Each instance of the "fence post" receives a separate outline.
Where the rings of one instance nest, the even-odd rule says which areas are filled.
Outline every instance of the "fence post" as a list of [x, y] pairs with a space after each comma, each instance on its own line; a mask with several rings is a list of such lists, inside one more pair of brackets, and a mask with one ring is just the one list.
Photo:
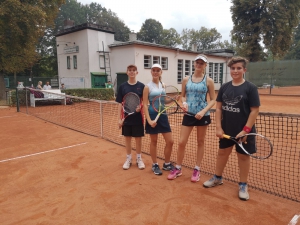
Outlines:
[[20, 112], [19, 103], [18, 92], [18, 88], [16, 88], [16, 100], [17, 108], [17, 112]]

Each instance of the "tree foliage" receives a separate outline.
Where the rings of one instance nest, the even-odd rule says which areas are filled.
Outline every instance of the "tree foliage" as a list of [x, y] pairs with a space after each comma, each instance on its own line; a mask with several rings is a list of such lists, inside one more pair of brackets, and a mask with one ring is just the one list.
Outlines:
[[137, 34], [137, 39], [143, 41], [152, 43], [161, 44], [163, 39], [163, 28], [162, 24], [154, 19], [146, 19], [142, 26], [140, 30]]
[[194, 43], [197, 47], [197, 51], [205, 50], [214, 49], [220, 48], [222, 43], [221, 40], [222, 36], [216, 29], [216, 28], [209, 29], [204, 27], [202, 27], [198, 30], [192, 29], [184, 29], [181, 34], [182, 43], [183, 49], [187, 50], [191, 50]]
[[290, 59], [299, 60], [300, 58], [300, 23], [296, 29], [295, 28], [293, 42], [288, 52], [284, 58], [286, 59]]
[[65, 1], [63, 0], [39, 0], [27, 1], [11, 0], [9, 1], [3, 1], [0, 6], [0, 71], [11, 72], [17, 72], [22, 71], [26, 68], [31, 67], [35, 62], [39, 56], [36, 47], [38, 41], [44, 34], [45, 29], [53, 24], [54, 19], [57, 14], [59, 6]]
[[161, 44], [164, 45], [172, 47], [175, 47], [181, 44], [181, 40], [180, 35], [174, 28], [169, 28], [171, 29], [163, 29], [162, 38], [162, 40]]
[[299, 23], [300, 0], [254, 0], [250, 1], [242, 0], [231, 0], [233, 4], [231, 8], [232, 18], [234, 25], [232, 32], [232, 39], [236, 42], [238, 47], [243, 47], [244, 56], [248, 57], [250, 61], [255, 61], [264, 60], [266, 57], [264, 50], [270, 51], [275, 59], [281, 58], [288, 50], [291, 44], [293, 30]]

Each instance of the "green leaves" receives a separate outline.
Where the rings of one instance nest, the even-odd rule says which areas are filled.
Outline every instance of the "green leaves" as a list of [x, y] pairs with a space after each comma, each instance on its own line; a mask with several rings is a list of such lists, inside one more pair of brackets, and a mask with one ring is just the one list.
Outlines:
[[152, 43], [161, 44], [162, 43], [163, 35], [163, 28], [162, 24], [154, 19], [146, 19], [142, 26], [140, 30], [137, 34], [137, 39], [143, 41]]
[[254, 0], [248, 1], [232, 0], [233, 6], [231, 7], [232, 19], [234, 26], [232, 32], [232, 39], [237, 43], [237, 47], [245, 50], [241, 51], [246, 54], [242, 56], [248, 57], [250, 61], [266, 60], [266, 55], [265, 51], [269, 51], [273, 55], [273, 59], [279, 59], [283, 57], [290, 47], [292, 42], [293, 30], [299, 23], [300, 0]]

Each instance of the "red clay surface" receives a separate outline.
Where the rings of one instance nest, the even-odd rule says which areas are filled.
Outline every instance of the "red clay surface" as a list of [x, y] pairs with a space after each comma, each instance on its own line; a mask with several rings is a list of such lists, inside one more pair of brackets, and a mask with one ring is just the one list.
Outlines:
[[[15, 108], [0, 109], [1, 138], [0, 171], [0, 217], [1, 225], [19, 224], [23, 225], [42, 224], [139, 224], [151, 225], [186, 224], [220, 224], [225, 225], [246, 224], [288, 224], [294, 215], [299, 213], [300, 203], [278, 197], [258, 191], [250, 189], [250, 200], [245, 202], [238, 199], [236, 184], [224, 181], [224, 185], [210, 189], [203, 188], [202, 183], [210, 177], [202, 174], [200, 182], [195, 184], [190, 182], [191, 169], [184, 169], [182, 176], [173, 181], [167, 181], [167, 171], [161, 176], [156, 176], [152, 173], [150, 156], [142, 155], [146, 166], [146, 170], [139, 170], [135, 164], [127, 171], [122, 169], [125, 156], [125, 148], [105, 140], [70, 130], [22, 113], [17, 113]], [[261, 96], [262, 111], [286, 110], [292, 114], [298, 110], [299, 100], [288, 98], [281, 100]]]

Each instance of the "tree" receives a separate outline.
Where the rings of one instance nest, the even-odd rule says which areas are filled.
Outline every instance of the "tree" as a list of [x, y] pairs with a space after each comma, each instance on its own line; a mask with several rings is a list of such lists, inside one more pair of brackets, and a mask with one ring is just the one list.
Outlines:
[[4, 72], [9, 73], [14, 73], [22, 71], [27, 68], [32, 67], [39, 57], [36, 47], [39, 38], [43, 36], [45, 29], [52, 24], [60, 6], [65, 0], [42, 0], [24, 1], [12, 0], [10, 1], [2, 1], [0, 8], [0, 88], [1, 92], [0, 97], [4, 95]]
[[209, 29], [204, 27], [202, 27], [198, 30], [192, 29], [184, 29], [181, 34], [182, 43], [183, 49], [187, 50], [191, 50], [194, 43], [197, 47], [197, 51], [207, 50], [212, 49], [220, 48], [222, 43], [221, 40], [222, 36], [221, 35], [216, 29], [216, 28]]
[[137, 39], [143, 41], [152, 43], [161, 44], [162, 43], [163, 33], [163, 27], [161, 23], [153, 19], [146, 19], [142, 26], [140, 30], [137, 34]]
[[232, 38], [236, 43], [239, 48], [242, 44], [246, 54], [245, 56], [251, 61], [257, 61], [266, 59], [266, 55], [265, 51], [270, 51], [274, 57], [278, 59], [284, 55], [291, 45], [293, 28], [297, 26], [299, 22], [300, 0], [254, 0], [250, 1], [232, 0], [233, 5], [231, 6], [232, 18], [234, 25], [232, 32]]
[[284, 58], [285, 59], [290, 59], [299, 60], [300, 58], [300, 23], [296, 29], [295, 28], [293, 42], [288, 52]]
[[103, 10], [96, 20], [98, 24], [108, 26], [113, 28], [115, 32], [115, 40], [122, 41], [127, 41], [129, 40], [129, 36], [130, 30], [124, 23], [120, 18], [118, 18], [117, 14], [111, 11], [112, 10], [107, 10], [104, 8]]
[[171, 29], [163, 29], [162, 37], [162, 41], [161, 44], [164, 45], [172, 47], [175, 47], [181, 44], [181, 40], [180, 35], [174, 28], [169, 28]]

